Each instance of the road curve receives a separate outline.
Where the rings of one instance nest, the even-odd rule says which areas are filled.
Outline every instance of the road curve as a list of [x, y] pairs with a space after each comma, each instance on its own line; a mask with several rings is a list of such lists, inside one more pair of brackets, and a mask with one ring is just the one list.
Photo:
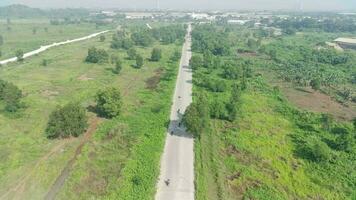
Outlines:
[[[188, 25], [187, 34], [185, 38], [185, 42], [182, 49], [182, 53], [173, 101], [170, 118], [171, 121], [169, 126], [164, 151], [161, 160], [160, 177], [157, 186], [157, 192], [155, 198], [157, 200], [194, 200], [194, 153], [193, 149], [194, 145], [194, 141], [190, 134], [189, 135], [181, 125], [180, 127], [180, 122], [185, 109], [189, 106], [192, 101], [192, 71], [189, 67], [189, 61], [191, 57], [191, 25]], [[169, 185], [166, 184], [169, 179]]]
[[[110, 30], [106, 30], [101, 32], [96, 33], [83, 37], [71, 40], [55, 43], [49, 45], [41, 46], [40, 48], [24, 54], [23, 58], [27, 58], [45, 51], [53, 47], [59, 46], [62, 45], [85, 40], [92, 38], [104, 33], [108, 32]], [[0, 61], [0, 65], [2, 65], [17, 61], [17, 57], [13, 57], [5, 60]]]

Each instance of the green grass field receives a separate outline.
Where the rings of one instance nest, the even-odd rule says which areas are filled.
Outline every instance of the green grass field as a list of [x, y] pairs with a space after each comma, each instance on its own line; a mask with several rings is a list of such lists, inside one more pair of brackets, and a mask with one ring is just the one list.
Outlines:
[[[94, 23], [87, 23], [64, 25], [51, 25], [48, 20], [43, 19], [33, 20], [12, 20], [10, 25], [7, 25], [6, 20], [0, 20], [0, 35], [2, 35], [4, 40], [4, 44], [0, 46], [0, 49], [2, 53], [1, 60], [15, 56], [16, 51], [20, 49], [26, 52], [39, 48], [41, 45], [45, 45], [77, 38], [85, 36], [106, 29], [105, 27], [101, 27], [97, 30]], [[33, 33], [33, 29], [36, 29], [36, 34]]]
[[[203, 57], [199, 47], [203, 35], [214, 38], [214, 34], [202, 30], [203, 25], [195, 27], [194, 31], [200, 32], [193, 40], [193, 52], [194, 50], [194, 39], [199, 41], [193, 56], [202, 56], [203, 61], [195, 68], [194, 75], [193, 100], [198, 105], [201, 94], [205, 95], [204, 105], [207, 100], [210, 104], [204, 109], [211, 110], [209, 122], [199, 134], [195, 141], [195, 176], [196, 200], [251, 199], [267, 200], [286, 199], [356, 199], [355, 186], [356, 181], [355, 160], [355, 128], [349, 120], [337, 120], [327, 117], [319, 112], [313, 112], [298, 108], [290, 102], [279, 88], [271, 86], [266, 80], [265, 72], [271, 67], [270, 59], [258, 52], [233, 54], [225, 56], [217, 55]], [[217, 64], [227, 60], [232, 60], [237, 63], [244, 63], [233, 67], [239, 69], [239, 78], [225, 78], [225, 66]], [[240, 43], [246, 43], [245, 38], [241, 37], [241, 30], [234, 30], [237, 32], [230, 32], [231, 51], [237, 48], [245, 48]], [[237, 102], [237, 113], [236, 118], [232, 120], [226, 117], [232, 102]], [[223, 81], [226, 86], [218, 92], [211, 84], [205, 84], [210, 80]], [[317, 151], [323, 152], [324, 159], [319, 160], [314, 157]], [[340, 148], [340, 144], [349, 144], [350, 150]], [[350, 138], [341, 143], [343, 135], [349, 134]], [[240, 90], [232, 90], [232, 84], [238, 84]], [[245, 75], [246, 69], [251, 69], [251, 76]], [[216, 110], [225, 117], [215, 117]], [[216, 106], [215, 102], [223, 103], [221, 107]], [[287, 48], [283, 51], [286, 55], [290, 53]], [[240, 97], [231, 100], [234, 94]], [[295, 36], [294, 40], [300, 40], [299, 36]], [[236, 37], [242, 40], [236, 42]], [[344, 72], [351, 74], [352, 70], [348, 71]], [[245, 81], [246, 88], [242, 89]], [[318, 101], [314, 98], [309, 101]], [[224, 26], [218, 26], [218, 30]], [[299, 98], [296, 94], [293, 98]], [[318, 146], [314, 144], [323, 144]]]
[[[163, 50], [163, 59], [159, 62], [151, 62], [147, 60], [153, 47], [147, 48], [137, 48], [138, 52], [146, 58], [144, 67], [137, 69], [133, 68], [134, 61], [125, 60], [126, 54], [124, 50], [111, 50], [109, 40], [100, 43], [98, 37], [90, 40], [54, 48], [37, 56], [27, 59], [22, 63], [14, 63], [0, 68], [0, 79], [10, 81], [22, 89], [24, 94], [23, 102], [25, 107], [15, 115], [9, 115], [2, 111], [0, 115], [0, 193], [5, 194], [7, 198], [24, 198], [37, 199], [42, 198], [48, 191], [55, 180], [72, 157], [83, 137], [60, 140], [49, 140], [45, 138], [44, 132], [49, 114], [58, 105], [63, 105], [70, 101], [78, 101], [84, 106], [92, 105], [97, 91], [106, 87], [112, 86], [120, 88], [123, 97], [124, 107], [122, 116], [116, 119], [102, 121], [89, 143], [84, 146], [82, 155], [80, 155], [72, 173], [59, 196], [64, 199], [72, 198], [81, 199], [105, 197], [110, 194], [122, 197], [132, 194], [132, 190], [140, 189], [141, 193], [137, 192], [134, 194], [150, 199], [146, 192], [153, 193], [158, 172], [159, 157], [163, 148], [164, 136], [178, 63], [170, 63], [169, 58], [174, 51], [181, 48], [180, 44], [164, 45], [154, 44]], [[113, 64], [89, 64], [84, 62], [87, 53], [87, 49], [92, 46], [107, 49], [110, 53], [118, 55], [123, 61], [123, 69], [120, 75], [112, 74]], [[142, 170], [142, 185], [133, 185], [132, 178], [132, 170]], [[69, 35], [74, 36], [79, 33], [73, 27]], [[43, 58], [49, 61], [48, 67], [41, 65]], [[90, 30], [90, 26], [81, 28], [83, 33]], [[84, 187], [82, 183], [88, 183], [88, 178], [95, 178], [91, 182]], [[34, 47], [29, 44], [23, 44], [29, 48]], [[40, 40], [33, 39], [33, 45]], [[110, 32], [106, 38], [112, 38]], [[67, 37], [62, 35], [59, 40]], [[95, 118], [92, 112], [90, 117]], [[53, 36], [53, 40], [59, 39]]]

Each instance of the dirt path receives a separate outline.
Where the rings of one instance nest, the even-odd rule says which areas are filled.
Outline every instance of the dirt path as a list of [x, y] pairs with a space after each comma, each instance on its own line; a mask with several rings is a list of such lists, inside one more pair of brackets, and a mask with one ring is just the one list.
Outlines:
[[0, 199], [4, 199], [10, 195], [12, 193], [14, 193], [15, 194], [14, 199], [19, 199], [24, 190], [26, 185], [27, 185], [30, 178], [34, 173], [40, 166], [43, 162], [47, 161], [52, 155], [60, 151], [64, 146], [73, 141], [73, 138], [69, 138], [71, 139], [65, 139], [63, 140], [58, 144], [54, 147], [46, 154], [39, 160], [36, 163], [32, 169], [27, 174], [20, 178], [18, 183], [10, 188], [10, 189], [0, 197]]
[[[52, 44], [48, 45], [42, 46], [38, 49], [28, 52], [23, 55], [23, 58], [27, 58], [38, 54], [47, 50], [53, 47], [59, 46], [72, 43], [81, 41], [93, 38], [98, 36], [99, 35], [109, 32], [109, 30], [107, 30], [100, 32], [96, 33], [83, 37], [71, 40], [69, 40], [61, 42], [56, 42]], [[17, 57], [13, 57], [5, 60], [0, 61], [0, 65], [4, 65], [12, 62], [16, 62], [17, 61]]]
[[66, 179], [67, 179], [70, 174], [70, 172], [77, 158], [77, 157], [81, 152], [83, 147], [89, 140], [95, 131], [97, 127], [100, 122], [100, 119], [96, 117], [92, 121], [89, 128], [84, 135], [84, 137], [80, 140], [82, 140], [76, 150], [74, 155], [69, 161], [55, 181], [46, 195], [44, 199], [46, 200], [50, 200], [55, 199], [56, 194], [58, 193], [64, 184]]

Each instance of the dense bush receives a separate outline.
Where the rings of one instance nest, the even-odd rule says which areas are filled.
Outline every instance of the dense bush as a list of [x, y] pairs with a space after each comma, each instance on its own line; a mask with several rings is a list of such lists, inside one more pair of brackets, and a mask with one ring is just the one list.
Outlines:
[[99, 113], [99, 114], [105, 117], [112, 118], [117, 116], [120, 115], [121, 111], [122, 104], [122, 100], [120, 91], [116, 88], [111, 87], [109, 88], [98, 92], [96, 96], [97, 109]]
[[150, 60], [152, 61], [156, 61], [156, 62], [160, 60], [162, 56], [162, 52], [161, 49], [157, 48], [154, 48], [151, 53], [151, 57]]
[[62, 107], [58, 107], [53, 111], [49, 117], [49, 119], [45, 133], [47, 137], [51, 139], [58, 138], [66, 138], [72, 136], [76, 137], [84, 133], [88, 126], [87, 121], [86, 110], [77, 103], [70, 103]]
[[154, 41], [154, 40], [149, 31], [147, 30], [139, 30], [133, 33], [132, 32], [131, 38], [135, 45], [137, 45], [147, 47], [151, 45]]
[[0, 101], [6, 102], [5, 103], [5, 110], [9, 112], [13, 112], [17, 111], [20, 107], [20, 101], [22, 97], [22, 92], [18, 87], [13, 84], [6, 81], [0, 80]]
[[116, 49], [122, 48], [123, 49], [128, 49], [132, 48], [134, 44], [133, 45], [133, 41], [129, 38], [124, 36], [115, 35], [114, 34], [113, 39], [111, 43], [111, 48]]
[[196, 101], [189, 105], [183, 117], [183, 122], [190, 133], [198, 137], [208, 126], [209, 128], [209, 118], [210, 116], [209, 105], [207, 97], [205, 94], [201, 94], [197, 97], [197, 101]]
[[105, 50], [101, 49], [97, 49], [94, 47], [90, 47], [92, 48], [88, 49], [88, 54], [85, 61], [91, 63], [105, 63], [109, 62], [109, 55]]
[[24, 54], [23, 50], [17, 50], [16, 53], [17, 60], [21, 62], [22, 61], [24, 60]]
[[134, 48], [130, 48], [127, 52], [128, 58], [131, 60], [135, 60], [137, 55], [137, 53], [135, 49]]
[[135, 67], [137, 68], [141, 68], [143, 66], [144, 62], [144, 60], [142, 56], [140, 55], [136, 55], [136, 63]]

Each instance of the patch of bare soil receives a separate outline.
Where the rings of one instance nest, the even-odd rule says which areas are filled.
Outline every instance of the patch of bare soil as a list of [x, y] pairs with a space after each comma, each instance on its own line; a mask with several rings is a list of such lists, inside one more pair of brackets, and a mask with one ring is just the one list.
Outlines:
[[146, 89], [148, 89], [152, 90], [156, 89], [160, 81], [161, 76], [164, 70], [162, 68], [158, 68], [160, 69], [155, 70], [155, 74], [151, 77], [149, 78], [145, 81], [146, 85]]
[[94, 78], [90, 78], [86, 75], [88, 74], [84, 74], [80, 76], [79, 75], [78, 80], [82, 81], [86, 81], [91, 80]]
[[100, 118], [94, 118], [90, 124], [89, 128], [81, 139], [81, 141], [75, 152], [75, 153], [64, 168], [61, 173], [57, 178], [56, 180], [48, 192], [44, 199], [46, 200], [50, 200], [55, 199], [56, 194], [59, 192], [66, 180], [70, 174], [72, 168], [77, 158], [77, 157], [81, 152], [83, 147], [89, 140], [95, 131], [97, 127], [100, 122]]
[[334, 100], [329, 96], [321, 92], [315, 91], [310, 88], [298, 89], [291, 87], [281, 87], [282, 91], [288, 99], [288, 100], [300, 108], [308, 110], [315, 112], [319, 112], [328, 113], [335, 117], [336, 119], [345, 120], [351, 120], [356, 117], [356, 104], [351, 102], [347, 105], [343, 105], [339, 103]]
[[56, 96], [60, 95], [59, 94], [59, 92], [58, 91], [44, 90], [40, 92], [42, 93], [40, 94], [44, 97], [49, 98]]
[[272, 72], [263, 71], [262, 74], [272, 86], [278, 86], [282, 92], [290, 102], [296, 106], [301, 109], [307, 110], [307, 111], [327, 113], [331, 115], [338, 120], [351, 120], [356, 117], [356, 103], [349, 102], [346, 106], [336, 101], [330, 96], [325, 94], [318, 91], [315, 91], [309, 87], [303, 88], [298, 88], [294, 87], [291, 83], [280, 80], [276, 75]]

